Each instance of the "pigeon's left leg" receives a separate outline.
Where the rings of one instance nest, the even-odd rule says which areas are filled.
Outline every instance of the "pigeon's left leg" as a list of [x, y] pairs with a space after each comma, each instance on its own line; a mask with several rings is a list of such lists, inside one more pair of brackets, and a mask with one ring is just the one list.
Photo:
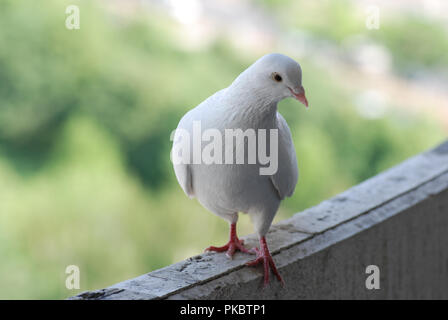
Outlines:
[[229, 242], [225, 245], [221, 247], [216, 247], [212, 246], [208, 247], [205, 251], [213, 251], [220, 252], [227, 251], [226, 254], [229, 258], [232, 258], [236, 250], [246, 253], [252, 254], [255, 253], [249, 250], [244, 247], [244, 241], [239, 239], [237, 236], [236, 231], [236, 222], [231, 222], [230, 225], [230, 237]]
[[251, 266], [255, 266], [263, 262], [264, 270], [264, 287], [268, 286], [269, 280], [269, 273], [270, 269], [272, 270], [277, 279], [277, 280], [281, 282], [282, 286], [284, 286], [284, 282], [276, 267], [272, 257], [267, 246], [266, 240], [263, 235], [260, 239], [260, 249], [256, 248], [257, 258], [254, 260], [247, 262], [246, 265]]

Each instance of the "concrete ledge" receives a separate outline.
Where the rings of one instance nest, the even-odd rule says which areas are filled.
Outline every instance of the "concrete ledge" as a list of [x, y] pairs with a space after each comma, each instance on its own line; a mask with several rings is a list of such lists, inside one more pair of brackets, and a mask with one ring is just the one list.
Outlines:
[[[448, 299], [448, 141], [435, 149], [418, 155], [340, 194], [271, 227], [267, 239], [275, 261], [287, 285], [282, 289], [276, 280], [266, 289], [260, 290], [262, 282], [262, 270], [257, 268], [249, 268], [243, 265], [253, 257], [238, 253], [230, 261], [224, 254], [205, 253], [127, 281], [122, 282], [101, 290], [84, 292], [70, 299], [342, 299]], [[380, 271], [380, 290], [367, 290], [365, 284], [368, 265], [377, 265]], [[245, 238], [248, 248], [257, 245], [258, 241], [253, 234]]]

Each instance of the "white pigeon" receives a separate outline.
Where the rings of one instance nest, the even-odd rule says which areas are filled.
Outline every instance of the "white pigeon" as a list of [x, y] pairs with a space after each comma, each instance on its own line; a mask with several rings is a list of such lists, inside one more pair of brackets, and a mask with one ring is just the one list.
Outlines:
[[[213, 213], [227, 220], [230, 225], [230, 241], [222, 247], [208, 247], [207, 251], [227, 252], [230, 259], [237, 250], [247, 253], [257, 253], [257, 258], [246, 265], [253, 266], [264, 263], [264, 287], [269, 283], [269, 269], [271, 269], [279, 281], [284, 284], [269, 251], [265, 237], [282, 200], [292, 195], [298, 180], [298, 169], [295, 151], [290, 131], [286, 121], [277, 110], [277, 103], [288, 97], [293, 97], [309, 107], [302, 84], [302, 73], [300, 65], [292, 59], [282, 54], [272, 53], [260, 58], [237, 77], [230, 86], [215, 93], [182, 117], [174, 135], [172, 156], [180, 150], [193, 150], [186, 154], [187, 161], [174, 163], [174, 169], [178, 182], [186, 194], [191, 198], [196, 197], [203, 206]], [[201, 133], [208, 129], [217, 130], [224, 135], [225, 129], [242, 129], [245, 133], [247, 129], [254, 129], [258, 136], [259, 129], [278, 129], [278, 170], [270, 175], [260, 175], [260, 168], [267, 166], [257, 158], [256, 164], [248, 162], [248, 151], [244, 156], [244, 163], [207, 163], [194, 161], [193, 155], [194, 148], [193, 130], [195, 122], [200, 123]], [[243, 246], [243, 241], [236, 236], [236, 225], [239, 212], [248, 213], [250, 217], [260, 241], [260, 248], [249, 250]], [[229, 150], [223, 142], [214, 146], [223, 150], [222, 159], [228, 151], [236, 151], [233, 145]], [[180, 139], [179, 131], [190, 133], [190, 139]], [[270, 150], [271, 140], [266, 132], [266, 150]], [[203, 140], [199, 147], [199, 151], [203, 151], [206, 144]]]

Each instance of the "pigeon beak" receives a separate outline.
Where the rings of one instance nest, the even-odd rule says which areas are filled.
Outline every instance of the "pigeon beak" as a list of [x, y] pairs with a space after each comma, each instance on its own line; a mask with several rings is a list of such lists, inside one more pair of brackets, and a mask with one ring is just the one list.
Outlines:
[[289, 88], [294, 98], [299, 101], [307, 107], [308, 107], [308, 103], [307, 99], [305, 95], [305, 89], [301, 85], [298, 93]]

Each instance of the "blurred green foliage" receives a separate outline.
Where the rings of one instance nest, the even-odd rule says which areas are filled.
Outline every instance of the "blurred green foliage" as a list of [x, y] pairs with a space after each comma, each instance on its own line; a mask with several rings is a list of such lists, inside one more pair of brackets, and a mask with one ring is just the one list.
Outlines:
[[448, 31], [442, 22], [414, 13], [406, 13], [402, 15], [391, 14], [382, 6], [378, 4], [380, 22], [379, 29], [368, 30], [365, 26], [365, 20], [369, 12], [365, 10], [370, 5], [375, 5], [375, 3], [362, 5], [348, 0], [333, 1], [329, 0], [318, 0], [314, 1], [300, 0], [262, 0], [262, 3], [279, 16], [281, 21], [286, 27], [304, 30], [318, 39], [329, 41], [345, 49], [350, 49], [350, 40], [356, 37], [361, 37], [365, 40], [370, 40], [386, 47], [390, 52], [393, 58], [395, 70], [406, 75], [412, 70], [418, 68], [429, 68], [433, 71], [443, 72], [448, 77]]
[[384, 30], [380, 33], [372, 35], [372, 38], [381, 43], [391, 50], [393, 56], [396, 69], [407, 74], [410, 69], [418, 67], [422, 68], [426, 67], [444, 73], [448, 76], [448, 40], [448, 30], [439, 22], [415, 16], [409, 16], [393, 19], [391, 19], [383, 26]]
[[[183, 114], [216, 91], [228, 85], [252, 61], [244, 60], [223, 41], [218, 41], [207, 50], [198, 52], [183, 51], [178, 45], [170, 21], [156, 16], [119, 16], [100, 8], [90, 1], [78, 1], [82, 11], [81, 30], [71, 31], [65, 28], [65, 11], [68, 1], [31, 1], [2, 0], [0, 6], [0, 298], [63, 298], [78, 293], [65, 288], [65, 267], [74, 264], [81, 268], [81, 291], [103, 287], [163, 266], [199, 252], [208, 245], [224, 242], [228, 233], [226, 223], [187, 198], [177, 184], [169, 160], [170, 134]], [[277, 219], [281, 219], [339, 192], [442, 140], [443, 132], [435, 121], [397, 113], [378, 120], [365, 120], [355, 112], [349, 92], [345, 92], [326, 70], [307, 61], [301, 61], [311, 109], [306, 110], [290, 99], [282, 102], [280, 109], [291, 126], [299, 159], [300, 179], [295, 196], [285, 202]], [[242, 234], [252, 232], [250, 222], [243, 216], [239, 229]], [[397, 33], [390, 35], [390, 43], [398, 43]], [[322, 37], [328, 29], [321, 27]]]

